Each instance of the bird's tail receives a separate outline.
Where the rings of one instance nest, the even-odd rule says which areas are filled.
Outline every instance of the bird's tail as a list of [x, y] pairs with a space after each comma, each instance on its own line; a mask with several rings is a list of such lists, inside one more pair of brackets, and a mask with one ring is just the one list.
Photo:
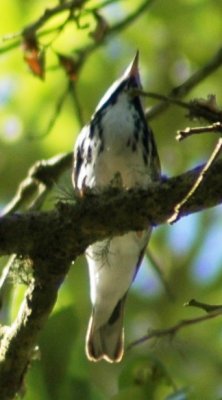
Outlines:
[[110, 318], [103, 326], [97, 327], [95, 323], [95, 312], [92, 313], [89, 323], [86, 339], [86, 353], [89, 360], [95, 362], [103, 359], [111, 363], [121, 361], [123, 355], [124, 349], [124, 343], [123, 320], [123, 314], [125, 298], [124, 298], [119, 301], [114, 310]]

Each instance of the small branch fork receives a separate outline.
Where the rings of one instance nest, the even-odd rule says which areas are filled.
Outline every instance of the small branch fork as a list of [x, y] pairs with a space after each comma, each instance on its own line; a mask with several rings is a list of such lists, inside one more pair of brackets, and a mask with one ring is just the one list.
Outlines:
[[[102, 2], [94, 8], [86, 8], [85, 6], [88, 0], [71, 0], [69, 1], [62, 2], [54, 7], [46, 9], [40, 17], [20, 31], [15, 33], [5, 35], [2, 39], [4, 41], [15, 40], [13, 43], [7, 46], [0, 48], [0, 53], [13, 49], [19, 45], [23, 37], [29, 37], [34, 35], [50, 20], [57, 15], [66, 12], [72, 12], [76, 11], [81, 13], [90, 13], [98, 16], [98, 12], [109, 5], [114, 3], [119, 0], [107, 0]], [[145, 0], [130, 14], [125, 18], [108, 29], [106, 33], [108, 35], [112, 34], [117, 33], [124, 29], [143, 13], [143, 11], [156, 0]], [[39, 32], [41, 36], [49, 33], [49, 30]], [[55, 27], [54, 30], [57, 31], [59, 27]], [[77, 17], [76, 19], [77, 24], [79, 24]], [[81, 25], [78, 26], [81, 28]]]
[[168, 219], [168, 223], [172, 224], [178, 220], [184, 206], [194, 194], [198, 189], [201, 183], [203, 182], [204, 178], [212, 166], [215, 162], [221, 152], [222, 148], [222, 138], [220, 138], [217, 143], [212, 153], [207, 162], [199, 174], [198, 177], [189, 191], [183, 199], [175, 206], [173, 215]]
[[[132, 90], [132, 96], [138, 95], [160, 99], [169, 104], [175, 104], [184, 108], [188, 109], [191, 115], [200, 117], [200, 115], [206, 119], [210, 118], [214, 119], [216, 116], [220, 120], [208, 126], [201, 127], [187, 128], [184, 130], [178, 130], [176, 138], [179, 142], [190, 136], [195, 134], [210, 133], [222, 133], [222, 111], [217, 106], [215, 96], [209, 96], [207, 100], [196, 100], [189, 103], [174, 98], [140, 90]], [[174, 212], [170, 217], [167, 222], [172, 223], [176, 222], [179, 217], [183, 207], [188, 201], [192, 197], [199, 187], [205, 176], [209, 170], [215, 162], [220, 154], [222, 149], [222, 138], [219, 139], [214, 149], [207, 162], [202, 169], [193, 185], [188, 192], [183, 198], [180, 202], [175, 205]]]
[[149, 248], [147, 248], [146, 252], [147, 258], [148, 256], [149, 261], [153, 268], [160, 280], [163, 286], [168, 297], [171, 301], [175, 300], [175, 297], [167, 280], [160, 266], [153, 255]]
[[[160, 103], [147, 110], [146, 114], [148, 119], [150, 120], [166, 110], [171, 102], [170, 100], [166, 101], [166, 99], [174, 99], [174, 101], [181, 98], [185, 96], [196, 86], [203, 81], [214, 72], [222, 65], [222, 46], [204, 66], [196, 71], [185, 81], [181, 85], [176, 87], [172, 89], [168, 95], [164, 97]], [[200, 115], [203, 113], [203, 107], [199, 107], [199, 102], [197, 102], [194, 116], [197, 116], [198, 110], [199, 108], [199, 117], [205, 118], [208, 114], [206, 120], [213, 122], [222, 121], [221, 110], [220, 111], [220, 116], [216, 115], [215, 110], [204, 110], [204, 115]], [[196, 102], [194, 101], [194, 107]]]
[[[166, 110], [170, 103], [176, 104], [184, 108], [188, 109], [190, 113], [190, 117], [202, 117], [213, 123], [215, 122], [222, 121], [222, 114], [221, 110], [217, 112], [214, 110], [206, 109], [197, 101], [187, 103], [179, 100], [187, 94], [198, 84], [219, 68], [222, 63], [222, 48], [220, 48], [205, 65], [188, 78], [184, 83], [179, 86], [172, 89], [168, 96], [161, 95], [153, 93], [148, 93], [149, 96], [160, 100], [160, 103], [147, 110], [147, 116], [149, 120], [155, 117], [160, 113]], [[20, 32], [5, 36], [2, 40], [12, 40], [13, 42], [6, 46], [0, 48], [0, 53], [5, 52], [18, 46], [23, 38], [38, 34], [40, 36], [47, 35], [50, 31], [41, 31], [42, 27], [55, 16], [67, 11], [73, 14], [76, 10], [77, 17], [73, 18], [78, 25], [78, 14], [86, 12], [91, 13], [97, 18], [100, 11], [107, 6], [118, 0], [109, 0], [101, 2], [96, 8], [85, 8], [87, 0], [69, 0], [71, 1], [62, 2], [54, 7], [46, 9], [42, 15], [35, 21], [24, 28]], [[155, 0], [145, 0], [134, 11], [122, 20], [111, 26], [108, 25], [101, 35], [94, 37], [94, 41], [85, 47], [74, 51], [78, 60], [75, 66], [77, 74], [91, 53], [97, 50], [100, 46], [104, 44], [108, 37], [117, 34], [128, 26], [143, 13], [146, 8], [151, 6]], [[60, 96], [55, 107], [55, 111], [44, 133], [40, 138], [48, 134], [54, 125], [58, 117], [67, 94], [72, 93], [68, 88], [65, 93]], [[73, 100], [75, 101], [78, 119], [82, 122], [81, 112], [76, 92]], [[67, 23], [70, 21], [70, 18], [65, 18]], [[57, 31], [59, 27], [55, 27], [54, 30]], [[44, 70], [41, 75], [44, 76]], [[64, 22], [62, 26], [64, 29]], [[81, 30], [81, 23], [79, 27]]]
[[[213, 122], [213, 124], [208, 127], [192, 128], [188, 128], [185, 130], [178, 131], [176, 139], [180, 141], [187, 136], [188, 136], [191, 129], [193, 133], [212, 132], [221, 132], [222, 114], [222, 110], [218, 107], [216, 103], [216, 99], [214, 95], [209, 95], [207, 100], [203, 99], [195, 99], [188, 102], [183, 101], [176, 97], [151, 92], [147, 92], [143, 90], [136, 90], [138, 89], [132, 91], [132, 96], [138, 95], [155, 99], [162, 100], [161, 104], [165, 104], [167, 106], [172, 105], [170, 104], [176, 105], [189, 111], [188, 117], [191, 119], [198, 119], [202, 118], [209, 122]], [[156, 108], [160, 103], [156, 106], [154, 106], [147, 110], [146, 115], [149, 120], [156, 116], [155, 112]], [[173, 88], [172, 94], [174, 90]]]
[[[193, 299], [184, 305], [187, 307], [191, 306], [199, 308], [207, 312], [207, 315], [195, 318], [183, 320], [168, 328], [160, 330], [153, 330], [146, 335], [130, 343], [127, 350], [129, 350], [136, 346], [140, 345], [149, 340], [166, 336], [174, 337], [181, 329], [204, 322], [222, 315], [222, 305], [212, 305], [203, 303]], [[170, 218], [168, 218], [168, 223], [175, 223], [179, 218], [183, 208], [195, 193], [204, 179], [207, 173], [216, 161], [222, 149], [222, 138], [219, 138], [213, 151], [207, 162], [200, 171], [200, 173], [189, 191], [180, 202], [178, 202], [174, 208], [174, 212]], [[176, 139], [180, 141], [192, 135], [196, 134], [209, 133], [213, 132], [222, 134], [222, 122], [217, 122], [211, 125], [203, 127], [188, 128], [178, 131]], [[172, 102], [179, 103], [174, 98]], [[190, 107], [186, 104], [185, 104], [186, 109]], [[184, 106], [183, 102], [181, 106]]]
[[216, 122], [212, 124], [212, 125], [200, 127], [195, 127], [191, 128], [189, 127], [184, 130], [179, 130], [177, 133], [176, 139], [179, 141], [181, 141], [192, 135], [196, 134], [209, 133], [221, 133], [222, 135], [222, 122]]
[[[168, 219], [168, 223], [173, 223], [177, 221], [181, 212], [183, 207], [194, 194], [197, 190], [202, 182], [203, 182], [204, 178], [221, 153], [222, 147], [222, 137], [218, 139], [215, 147], [208, 160], [200, 172], [196, 180], [191, 188], [184, 198], [175, 206], [173, 215]], [[183, 130], [178, 131], [176, 138], [180, 141], [192, 135], [197, 134], [207, 133], [211, 132], [222, 133], [222, 122], [218, 122], [211, 125], [203, 127], [187, 128]]]
[[34, 210], [39, 209], [48, 193], [61, 174], [66, 170], [71, 167], [73, 157], [73, 153], [68, 153], [63, 155], [55, 156], [48, 160], [37, 161], [30, 169], [26, 178], [20, 183], [16, 193], [14, 197], [11, 201], [5, 208], [2, 212], [0, 216], [5, 216], [10, 214], [16, 211], [25, 205], [29, 203], [28, 210]]
[[191, 306], [199, 308], [207, 312], [207, 315], [200, 316], [195, 318], [181, 320], [176, 324], [168, 328], [159, 330], [153, 330], [149, 333], [138, 339], [134, 341], [129, 344], [127, 350], [131, 350], [134, 347], [142, 344], [152, 339], [160, 338], [162, 337], [169, 336], [172, 338], [181, 330], [187, 327], [201, 323], [217, 317], [222, 315], [222, 305], [211, 305], [199, 302], [193, 299], [184, 305], [187, 307]]
[[[43, 133], [31, 138], [41, 139], [49, 134], [54, 126], [62, 111], [66, 98], [70, 95], [76, 110], [76, 115], [81, 127], [83, 120], [82, 111], [76, 89], [76, 85], [81, 68], [91, 54], [99, 48], [110, 37], [117, 34], [126, 28], [144, 12], [144, 10], [151, 6], [155, 0], [143, 0], [137, 8], [112, 26], [99, 14], [105, 7], [118, 1], [119, 0], [107, 0], [102, 2], [95, 7], [86, 7], [88, 0], [71, 0], [62, 2], [54, 7], [46, 9], [40, 17], [20, 31], [6, 36], [1, 39], [13, 42], [0, 48], [0, 53], [8, 51], [19, 46], [23, 42], [24, 57], [29, 67], [39, 78], [44, 79], [45, 75], [45, 54], [47, 49], [63, 30], [69, 22], [75, 22], [78, 29], [84, 29], [80, 21], [82, 15], [87, 13], [93, 16], [97, 25], [94, 32], [89, 32], [90, 26], [87, 31], [93, 40], [83, 48], [73, 50], [74, 57], [67, 57], [68, 66], [60, 63], [56, 68], [63, 68], [66, 73], [68, 81], [67, 88], [58, 98], [55, 105], [53, 114], [48, 123]], [[42, 30], [45, 24], [56, 16], [65, 12], [69, 14], [61, 24], [53, 28], [46, 30]], [[50, 40], [48, 44], [43, 46], [39, 44], [39, 38], [53, 32], [57, 33], [55, 38]]]

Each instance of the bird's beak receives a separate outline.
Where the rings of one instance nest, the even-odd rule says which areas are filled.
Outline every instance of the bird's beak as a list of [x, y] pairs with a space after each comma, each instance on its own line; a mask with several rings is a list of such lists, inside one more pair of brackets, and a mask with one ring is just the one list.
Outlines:
[[125, 71], [124, 76], [125, 79], [134, 78], [136, 78], [139, 82], [139, 66], [138, 68], [139, 60], [139, 53], [138, 50], [133, 60], [130, 64]]
[[129, 67], [129, 69], [128, 73], [129, 77], [138, 77], [139, 75], [139, 66], [138, 68], [139, 60], [139, 51], [137, 51], [135, 56]]

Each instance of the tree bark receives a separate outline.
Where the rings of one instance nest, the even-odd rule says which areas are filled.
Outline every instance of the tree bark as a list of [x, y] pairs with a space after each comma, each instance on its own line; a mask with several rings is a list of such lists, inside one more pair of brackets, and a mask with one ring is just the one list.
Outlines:
[[192, 195], [183, 201], [197, 180], [202, 170], [203, 166], [194, 169], [174, 178], [165, 178], [158, 182], [154, 183], [146, 190], [135, 189], [125, 190], [117, 188], [108, 188], [99, 194], [87, 191], [83, 197], [74, 199], [73, 203], [59, 203], [56, 209], [48, 212], [30, 212], [5, 216], [0, 219], [0, 254], [5, 255], [16, 253], [29, 258], [29, 262], [33, 275], [17, 317], [10, 327], [0, 327], [0, 400], [11, 400], [21, 389], [25, 374], [32, 358], [38, 335], [55, 304], [59, 287], [66, 275], [72, 261], [86, 249], [89, 244], [110, 236], [123, 234], [130, 230], [139, 230], [145, 228], [150, 223], [155, 226], [166, 222], [173, 215], [178, 204], [182, 204], [178, 217], [182, 217], [220, 204], [222, 200], [222, 187], [221, 183], [222, 169], [222, 159], [214, 163], [204, 176], [202, 181]]

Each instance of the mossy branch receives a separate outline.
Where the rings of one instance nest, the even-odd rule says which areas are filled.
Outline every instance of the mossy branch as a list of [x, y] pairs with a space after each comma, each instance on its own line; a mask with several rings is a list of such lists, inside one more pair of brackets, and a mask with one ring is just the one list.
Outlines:
[[[109, 188], [101, 193], [87, 192], [84, 197], [74, 199], [73, 204], [67, 203], [59, 203], [57, 209], [47, 212], [39, 212], [35, 211], [19, 214], [5, 215], [0, 220], [0, 251], [1, 255], [16, 253], [29, 257], [33, 272], [33, 279], [29, 286], [24, 300], [17, 317], [11, 327], [2, 327], [0, 333], [0, 400], [11, 400], [21, 389], [24, 376], [30, 363], [38, 335], [49, 315], [56, 301], [58, 289], [66, 275], [72, 260], [82, 253], [90, 243], [114, 235], [121, 235], [130, 230], [138, 230], [145, 227], [150, 223], [154, 225], [165, 223], [175, 211], [175, 207], [187, 194], [198, 178], [203, 166], [200, 166], [177, 177], [166, 179], [151, 185], [148, 190], [135, 189], [126, 191], [115, 188]], [[180, 212], [180, 217], [220, 204], [222, 200], [221, 176], [222, 172], [222, 159], [215, 162], [207, 172], [198, 188], [183, 206]]]
[[[53, 256], [57, 254], [68, 256], [70, 260], [81, 254], [90, 243], [103, 239], [108, 236], [123, 234], [130, 230], [138, 230], [146, 227], [149, 222], [155, 226], [166, 222], [173, 215], [175, 208], [187, 194], [198, 178], [203, 166], [200, 166], [181, 175], [169, 179], [165, 178], [160, 182], [154, 183], [146, 190], [137, 189], [123, 190], [116, 188], [108, 188], [99, 194], [89, 191], [81, 198], [76, 198], [74, 204], [59, 203], [57, 209], [47, 212], [29, 212], [22, 214], [13, 214], [0, 218], [0, 254], [4, 255], [15, 253], [26, 255], [44, 255]], [[218, 205], [222, 200], [221, 176], [222, 172], [222, 160], [218, 160], [211, 167], [204, 176], [204, 180], [195, 192], [183, 206], [180, 212], [180, 217]]]

